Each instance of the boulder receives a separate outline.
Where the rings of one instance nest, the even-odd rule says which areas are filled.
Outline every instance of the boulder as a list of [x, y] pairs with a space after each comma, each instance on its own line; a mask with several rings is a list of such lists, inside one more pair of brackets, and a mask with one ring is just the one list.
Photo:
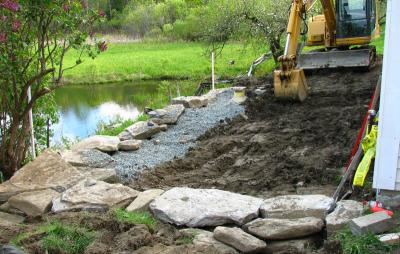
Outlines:
[[314, 235], [305, 238], [277, 241], [270, 241], [267, 243], [267, 247], [264, 253], [266, 254], [285, 253], [302, 253], [306, 254], [310, 253], [314, 253], [313, 251], [317, 249], [321, 246], [323, 241], [320, 235]]
[[3, 211], [1, 212], [12, 214], [21, 216], [25, 216], [25, 214], [21, 211], [15, 208], [11, 207], [9, 203], [7, 202], [3, 204], [0, 207], [0, 211]]
[[99, 181], [103, 181], [109, 183], [118, 183], [120, 180], [117, 175], [116, 170], [113, 168], [99, 168], [81, 167], [76, 168], [83, 174], [85, 179], [93, 179]]
[[150, 208], [155, 216], [162, 221], [180, 226], [185, 225], [189, 227], [219, 226], [230, 223], [241, 225], [250, 221], [258, 217], [260, 205], [262, 204], [262, 200], [257, 198], [214, 189], [203, 189], [181, 188], [176, 187], [167, 191], [162, 195], [158, 197], [150, 204]]
[[16, 224], [20, 224], [24, 222], [25, 218], [21, 216], [7, 213], [0, 212], [0, 226], [7, 227]]
[[85, 179], [63, 193], [60, 198], [53, 200], [53, 205], [52, 212], [59, 212], [80, 210], [91, 211], [105, 211], [113, 207], [124, 207], [131, 202], [138, 196], [139, 192], [121, 184], [108, 184], [108, 183], [91, 179]]
[[399, 244], [400, 242], [400, 233], [393, 233], [389, 234], [379, 235], [378, 237], [380, 241], [386, 244]]
[[143, 211], [148, 209], [149, 208], [149, 204], [157, 197], [164, 193], [164, 190], [158, 189], [151, 189], [140, 193], [134, 201], [128, 206], [126, 210], [130, 212], [133, 211]]
[[144, 121], [143, 121], [135, 123], [126, 129], [118, 136], [121, 141], [138, 139], [141, 140], [149, 139], [150, 138], [161, 131], [160, 126], [150, 121], [146, 122]]
[[121, 151], [134, 151], [138, 150], [141, 146], [143, 142], [142, 140], [124, 140], [126, 141], [121, 141], [118, 146], [118, 149]]
[[118, 151], [118, 145], [120, 141], [118, 137], [113, 136], [95, 135], [82, 140], [73, 146], [71, 150], [75, 151], [92, 149], [96, 149], [103, 152], [113, 152]]
[[31, 217], [41, 216], [51, 210], [52, 204], [52, 200], [60, 196], [59, 192], [49, 189], [45, 190], [37, 191], [21, 193], [15, 196], [11, 197], [8, 201], [10, 206], [24, 212], [27, 215]]
[[208, 104], [208, 100], [206, 97], [202, 96], [189, 96], [183, 97], [185, 96], [181, 97], [178, 97], [173, 99], [172, 102], [173, 105], [182, 105], [186, 108], [197, 108], [206, 107]]
[[180, 233], [185, 236], [193, 237], [193, 244], [196, 248], [196, 249], [200, 251], [204, 251], [212, 249], [215, 249], [217, 254], [239, 254], [239, 252], [233, 248], [221, 242], [216, 240], [213, 235], [213, 233], [205, 230], [197, 229], [183, 229], [179, 231], [181, 232]]
[[164, 132], [168, 130], [168, 125], [164, 124], [160, 125], [161, 132], [162, 131]]
[[285, 196], [280, 196], [268, 199], [266, 199], [261, 207], [260, 212], [264, 218], [281, 218], [290, 219], [306, 217], [315, 217], [325, 219], [327, 212], [333, 204], [334, 202], [332, 198], [322, 195], [287, 195]]
[[349, 200], [344, 200], [338, 202], [335, 210], [326, 217], [326, 222], [327, 232], [329, 236], [333, 233], [342, 229], [353, 219], [362, 216], [364, 208], [362, 203], [357, 201]]
[[59, 154], [51, 150], [46, 150], [32, 162], [26, 165], [15, 173], [11, 179], [0, 185], [0, 202], [5, 202], [11, 197], [19, 193], [39, 190], [50, 189], [50, 188], [59, 190], [60, 192], [72, 186], [82, 179], [83, 175], [75, 168], [63, 160]]
[[324, 226], [323, 220], [318, 218], [312, 217], [304, 217], [306, 218], [294, 219], [258, 219], [251, 222], [245, 225], [244, 229], [248, 232], [263, 239], [270, 240], [284, 240], [303, 237], [311, 235], [320, 232]]
[[61, 153], [62, 158], [67, 162], [74, 166], [79, 167], [86, 167], [99, 168], [110, 167], [115, 161], [111, 156], [98, 150], [94, 149], [90, 149], [86, 150], [66, 150]]
[[266, 248], [266, 243], [263, 241], [245, 232], [241, 229], [236, 227], [235, 228], [221, 227], [217, 227], [214, 231], [214, 238], [219, 241], [235, 248], [243, 253], [256, 253], [261, 251]]
[[172, 124], [176, 124], [181, 115], [183, 114], [185, 110], [185, 106], [181, 104], [177, 104], [175, 105], [170, 105], [166, 107], [163, 109], [155, 110], [156, 114], [157, 114], [155, 118], [152, 118], [152, 121], [157, 124], [160, 125], [166, 124], [170, 125]]

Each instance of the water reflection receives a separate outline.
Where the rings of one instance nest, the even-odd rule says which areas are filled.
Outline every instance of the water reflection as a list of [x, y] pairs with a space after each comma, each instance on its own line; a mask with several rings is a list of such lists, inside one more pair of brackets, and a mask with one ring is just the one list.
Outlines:
[[58, 123], [53, 125], [54, 135], [51, 143], [56, 143], [60, 142], [63, 136], [71, 138], [84, 138], [94, 133], [99, 122], [103, 121], [107, 122], [117, 117], [125, 119], [133, 119], [138, 116], [146, 104], [146, 99], [150, 98], [156, 94], [158, 82], [154, 81], [151, 82], [143, 82], [132, 84], [119, 84], [87, 86], [66, 86], [56, 91], [55, 97], [59, 110], [60, 119]]

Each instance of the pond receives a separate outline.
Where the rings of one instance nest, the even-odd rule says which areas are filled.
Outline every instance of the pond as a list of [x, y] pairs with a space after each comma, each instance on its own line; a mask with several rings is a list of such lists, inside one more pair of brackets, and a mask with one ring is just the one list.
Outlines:
[[95, 133], [97, 127], [100, 122], [108, 122], [118, 117], [125, 119], [134, 119], [142, 112], [149, 98], [156, 95], [158, 85], [161, 81], [141, 81], [133, 83], [104, 84], [100, 85], [69, 85], [57, 90], [55, 94], [56, 102], [59, 108], [59, 122], [53, 125], [52, 128], [54, 135], [52, 139], [52, 144], [60, 143], [63, 137], [75, 139], [76, 138], [84, 138]]

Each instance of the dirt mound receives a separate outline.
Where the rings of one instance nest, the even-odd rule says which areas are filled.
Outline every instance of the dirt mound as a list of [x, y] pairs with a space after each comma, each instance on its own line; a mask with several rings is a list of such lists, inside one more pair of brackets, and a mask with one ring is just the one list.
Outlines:
[[[348, 159], [381, 71], [379, 64], [369, 72], [342, 70], [331, 71], [325, 70], [316, 72], [308, 77], [308, 83], [311, 89], [309, 98], [303, 103], [283, 102], [276, 99], [273, 94], [272, 77], [261, 80], [245, 80], [240, 82], [248, 87], [249, 98], [246, 109], [247, 119], [240, 117], [222, 124], [208, 132], [199, 140], [197, 148], [189, 152], [185, 158], [175, 160], [160, 167], [143, 172], [130, 184], [134, 189], [163, 188], [178, 186], [186, 186], [198, 188], [214, 188], [261, 196], [272, 196], [284, 193], [318, 193], [331, 194], [341, 172]], [[261, 96], [256, 96], [253, 89], [261, 84], [267, 87], [267, 92]]]

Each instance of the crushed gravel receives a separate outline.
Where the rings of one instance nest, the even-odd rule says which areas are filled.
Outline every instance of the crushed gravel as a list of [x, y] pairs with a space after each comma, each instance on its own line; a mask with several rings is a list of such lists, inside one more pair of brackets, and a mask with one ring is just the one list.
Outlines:
[[150, 140], [145, 140], [139, 150], [132, 152], [117, 152], [112, 156], [116, 163], [115, 167], [118, 175], [123, 182], [131, 180], [138, 172], [158, 166], [168, 161], [185, 156], [189, 149], [196, 146], [196, 140], [208, 130], [221, 123], [238, 115], [244, 111], [244, 107], [232, 101], [233, 94], [233, 90], [227, 90], [218, 95], [216, 100], [206, 107], [197, 109], [186, 109], [176, 125], [169, 126], [168, 130], [157, 134]]

